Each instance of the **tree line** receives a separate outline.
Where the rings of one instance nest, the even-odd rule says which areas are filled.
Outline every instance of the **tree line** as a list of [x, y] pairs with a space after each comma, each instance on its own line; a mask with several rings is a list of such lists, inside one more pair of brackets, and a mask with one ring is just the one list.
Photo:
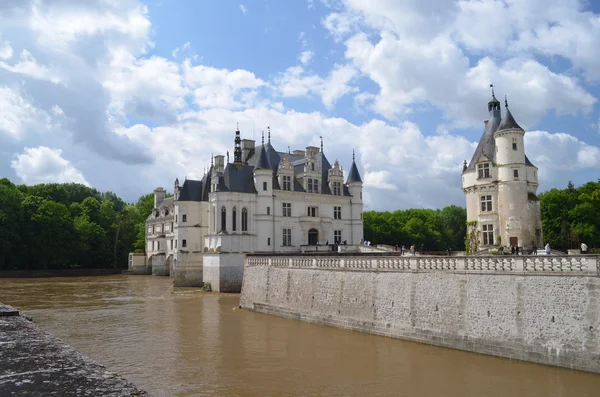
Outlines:
[[30, 186], [14, 184], [4, 177], [0, 182], [0, 270], [31, 270], [73, 268], [105, 268], [109, 267], [122, 268], [127, 267], [128, 253], [135, 249], [144, 250], [144, 222], [153, 208], [153, 194], [143, 196], [134, 204], [128, 204], [112, 192], [102, 192], [81, 184], [41, 184]]
[[589, 182], [576, 188], [570, 181], [566, 189], [552, 189], [539, 195], [541, 207], [544, 244], [548, 242], [552, 248], [561, 249], [578, 249], [581, 243], [586, 243], [589, 248], [600, 248], [600, 179], [596, 182]]
[[[73, 268], [126, 268], [129, 251], [145, 252], [145, 221], [153, 209], [153, 193], [143, 195], [134, 203], [129, 204], [112, 192], [102, 192], [81, 184], [61, 184], [15, 185], [4, 177], [0, 182], [0, 270], [31, 270]], [[466, 209], [456, 206], [449, 206], [440, 210], [426, 209], [412, 209], [389, 212], [366, 211], [363, 215], [365, 239], [377, 244], [415, 246], [426, 251], [464, 250], [466, 231]], [[557, 249], [578, 248], [583, 241], [591, 248], [600, 246], [600, 181], [589, 182], [577, 188], [571, 183], [564, 189], [552, 189], [539, 195], [542, 212], [544, 240]]]

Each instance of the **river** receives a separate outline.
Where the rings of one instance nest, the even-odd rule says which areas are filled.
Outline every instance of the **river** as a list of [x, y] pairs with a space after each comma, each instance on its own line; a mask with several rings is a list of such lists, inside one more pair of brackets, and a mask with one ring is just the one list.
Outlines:
[[240, 295], [204, 293], [192, 288], [173, 288], [169, 277], [135, 276], [90, 277], [31, 279], [0, 279], [0, 302], [15, 306], [34, 319], [37, 324], [157, 397], [178, 396], [396, 396], [424, 397], [575, 396], [600, 396], [600, 376], [592, 374], [491, 357], [305, 323], [237, 309]]

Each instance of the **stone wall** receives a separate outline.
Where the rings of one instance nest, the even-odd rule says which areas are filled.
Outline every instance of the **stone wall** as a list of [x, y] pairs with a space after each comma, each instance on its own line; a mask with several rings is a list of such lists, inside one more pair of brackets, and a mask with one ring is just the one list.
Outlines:
[[321, 256], [273, 256], [247, 255], [240, 303], [242, 308], [327, 325], [480, 353], [600, 373], [600, 279], [598, 271], [598, 258], [594, 256], [418, 257], [355, 255]]

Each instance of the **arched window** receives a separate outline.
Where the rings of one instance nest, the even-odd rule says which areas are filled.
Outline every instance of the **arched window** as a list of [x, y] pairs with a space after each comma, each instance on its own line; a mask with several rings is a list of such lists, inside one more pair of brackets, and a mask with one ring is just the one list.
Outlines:
[[236, 231], [237, 229], [236, 222], [237, 224], [237, 211], [236, 207], [233, 207], [232, 214], [232, 231]]
[[226, 209], [224, 205], [221, 209], [221, 229], [222, 231], [226, 231], [226, 222], [227, 224], [226, 215]]
[[241, 228], [242, 232], [247, 232], [248, 230], [248, 212], [246, 208], [244, 207], [242, 210], [242, 216], [241, 221], [242, 223]]

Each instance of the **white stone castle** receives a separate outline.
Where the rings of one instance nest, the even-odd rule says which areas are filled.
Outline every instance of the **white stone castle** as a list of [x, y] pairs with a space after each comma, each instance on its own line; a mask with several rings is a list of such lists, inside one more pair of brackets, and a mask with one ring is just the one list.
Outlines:
[[173, 275], [175, 286], [197, 286], [210, 281], [213, 291], [240, 291], [243, 269], [243, 257], [245, 253], [298, 252], [320, 246], [321, 251], [334, 244], [358, 244], [363, 238], [363, 219], [362, 182], [354, 157], [345, 184], [343, 171], [338, 161], [331, 165], [324, 154], [321, 140], [321, 148], [310, 146], [303, 150], [280, 152], [272, 148], [269, 130], [267, 143], [256, 147], [254, 140], [241, 139], [239, 128], [235, 133], [234, 162], [225, 161], [225, 156], [215, 156], [209, 170], [201, 180], [186, 179], [182, 186], [175, 180], [173, 197], [167, 198], [164, 188], [155, 189], [154, 211], [146, 221], [147, 266], [152, 268], [155, 275]]
[[485, 129], [470, 163], [464, 163], [462, 177], [463, 190], [466, 196], [468, 233], [474, 233], [477, 241], [477, 250], [481, 251], [496, 246], [529, 248], [535, 245], [542, 247], [542, 228], [540, 204], [536, 194], [538, 186], [538, 170], [525, 155], [524, 138], [525, 131], [518, 125], [511, 113], [505, 100], [506, 114], [501, 118], [501, 105], [495, 96], [492, 86], [492, 98], [488, 104], [489, 120], [485, 120]]

